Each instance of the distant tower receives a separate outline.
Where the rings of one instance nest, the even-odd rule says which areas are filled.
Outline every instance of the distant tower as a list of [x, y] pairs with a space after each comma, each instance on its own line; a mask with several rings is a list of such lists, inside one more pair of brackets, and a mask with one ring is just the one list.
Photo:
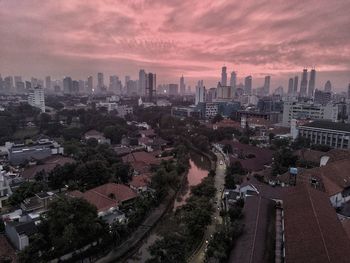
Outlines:
[[140, 96], [144, 96], [146, 93], [146, 73], [144, 69], [141, 69], [139, 72], [139, 78], [138, 93]]
[[332, 90], [332, 86], [330, 80], [329, 80], [325, 83], [324, 90], [327, 92], [331, 92]]
[[28, 96], [28, 104], [29, 104], [34, 107], [38, 108], [42, 111], [40, 112], [45, 112], [45, 102], [44, 91], [42, 87], [34, 87], [30, 92]]
[[252, 89], [252, 76], [247, 76], [245, 79], [245, 83], [244, 87], [245, 91], [246, 94], [251, 95]]
[[196, 105], [201, 102], [205, 102], [205, 92], [206, 94], [205, 88], [203, 84], [203, 80], [199, 80], [197, 85], [196, 88], [195, 101], [195, 105]]
[[310, 73], [310, 77], [308, 89], [308, 97], [312, 97], [315, 89], [316, 72], [316, 70], [314, 69], [312, 69]]
[[265, 76], [264, 85], [264, 95], [269, 95], [270, 91], [270, 86], [271, 76]]
[[[63, 90], [64, 94], [70, 94], [72, 91], [72, 78], [70, 77], [65, 77], [63, 80]], [[35, 85], [34, 87], [32, 83], [32, 86], [34, 89]]]
[[151, 73], [147, 73], [149, 74], [146, 74], [146, 95], [148, 98], [149, 102], [153, 102], [156, 94], [156, 74]]
[[86, 91], [88, 94], [91, 94], [93, 90], [93, 78], [94, 77], [90, 76], [87, 78]]
[[97, 76], [97, 90], [98, 92], [102, 92], [104, 89], [104, 78], [103, 73], [98, 73]]
[[51, 77], [49, 76], [48, 75], [45, 79], [45, 86], [46, 90], [51, 90]]
[[231, 74], [230, 80], [231, 94], [232, 99], [235, 96], [236, 90], [237, 75], [235, 71], [232, 71]]
[[350, 82], [348, 86], [348, 91], [347, 98], [350, 99]]
[[298, 91], [298, 76], [295, 76], [294, 79], [294, 86], [293, 91], [294, 95], [297, 95]]
[[292, 79], [294, 78], [290, 78], [288, 84], [288, 95], [292, 95], [294, 93], [293, 90], [294, 86], [293, 85], [294, 80]]
[[186, 87], [183, 75], [182, 75], [180, 79], [180, 94], [183, 95], [186, 93]]
[[301, 97], [305, 97], [307, 94], [307, 90], [308, 78], [308, 74], [307, 69], [304, 69], [302, 75], [302, 77], [300, 85], [300, 95]]
[[227, 86], [227, 74], [226, 70], [227, 70], [226, 66], [224, 66], [222, 67], [221, 80], [221, 85], [223, 86]]

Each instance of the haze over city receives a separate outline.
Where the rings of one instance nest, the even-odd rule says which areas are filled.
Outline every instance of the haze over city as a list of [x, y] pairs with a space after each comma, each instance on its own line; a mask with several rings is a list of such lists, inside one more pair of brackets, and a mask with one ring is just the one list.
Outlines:
[[317, 69], [316, 88], [323, 87], [325, 82], [330, 79], [335, 90], [341, 91], [345, 90], [350, 80], [350, 36], [349, 1], [211, 1], [159, 1], [155, 0], [115, 1], [89, 1], [83, 0], [61, 1], [4, 1], [0, 2], [0, 72], [4, 75], [15, 75], [44, 77], [50, 75], [57, 79], [67, 75], [77, 78], [81, 78], [101, 72], [112, 75], [137, 77], [140, 67], [157, 74], [157, 83], [177, 82], [182, 73], [186, 78], [187, 83], [194, 87], [197, 80], [202, 79], [207, 87], [215, 86], [220, 79], [221, 66], [226, 65], [229, 71], [236, 70], [240, 83], [246, 75], [253, 75], [253, 87], [262, 86], [264, 75], [272, 75], [271, 84], [273, 89], [281, 85], [286, 89], [289, 77], [299, 74], [304, 67]]

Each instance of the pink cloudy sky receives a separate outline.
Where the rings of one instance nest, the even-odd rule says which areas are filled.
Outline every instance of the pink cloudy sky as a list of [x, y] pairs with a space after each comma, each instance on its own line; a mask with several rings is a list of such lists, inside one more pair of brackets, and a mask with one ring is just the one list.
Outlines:
[[49, 74], [54, 78], [70, 75], [76, 78], [84, 78], [101, 70], [106, 74], [116, 74], [123, 78], [126, 74], [136, 78], [140, 68], [157, 73], [158, 82], [176, 82], [183, 73], [191, 86], [199, 79], [203, 79], [208, 86], [214, 85], [220, 78], [221, 65], [225, 64], [229, 71], [236, 70], [240, 79], [249, 74], [253, 75], [253, 83], [255, 87], [261, 85], [261, 78], [266, 74], [272, 75], [274, 87], [281, 84], [286, 87], [288, 77], [300, 72], [302, 68], [315, 66], [318, 71], [317, 86], [323, 85], [329, 78], [338, 90], [344, 90], [350, 81], [350, 0], [344, 0], [273, 0], [216, 1], [208, 0], [193, 1], [185, 0], [8, 0], [0, 0], [0, 72], [3, 76], [9, 74], [19, 74], [27, 77], [34, 76], [42, 77]]

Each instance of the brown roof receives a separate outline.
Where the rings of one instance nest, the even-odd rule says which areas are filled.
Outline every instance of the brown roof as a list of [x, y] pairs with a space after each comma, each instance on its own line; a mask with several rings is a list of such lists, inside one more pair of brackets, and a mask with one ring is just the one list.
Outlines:
[[256, 171], [261, 170], [265, 168], [265, 165], [268, 165], [272, 163], [272, 159], [273, 151], [265, 148], [261, 148], [246, 144], [243, 144], [238, 142], [234, 142], [227, 140], [220, 142], [223, 144], [231, 144], [231, 145], [235, 154], [247, 156], [249, 154], [253, 154], [256, 156], [252, 158], [241, 159], [236, 157], [232, 155], [230, 157], [230, 161], [232, 162], [239, 161], [244, 169], [248, 170], [249, 171]]
[[350, 242], [338, 218], [334, 209], [331, 205], [328, 196], [322, 192], [304, 185], [300, 185], [289, 189], [283, 199], [283, 203], [285, 223], [285, 234], [286, 262], [301, 263], [307, 262], [312, 263], [327, 262], [342, 263], [349, 262], [350, 254]]
[[137, 195], [132, 189], [127, 186], [122, 184], [108, 183], [92, 189], [86, 192], [93, 191], [105, 196], [109, 196], [112, 194], [114, 195], [116, 200], [120, 202], [123, 202], [134, 198], [138, 196]]
[[146, 130], [140, 130], [140, 134], [142, 134], [147, 137], [151, 137], [156, 135], [153, 129], [150, 129]]
[[320, 160], [322, 156], [326, 155], [326, 153], [321, 151], [318, 151], [310, 149], [302, 149], [294, 152], [294, 154], [300, 158], [300, 159], [320, 165]]
[[98, 212], [101, 212], [106, 211], [117, 206], [118, 206], [118, 201], [112, 199], [99, 193], [92, 190], [90, 190], [83, 193], [79, 191], [74, 191], [67, 194], [72, 197], [82, 198], [86, 200], [88, 202], [93, 205], [97, 208]]
[[133, 176], [131, 182], [130, 181], [130, 186], [132, 186], [136, 188], [143, 187], [147, 186], [150, 182], [150, 176], [148, 175], [141, 175], [137, 176]]
[[138, 171], [139, 173], [143, 173], [148, 171], [150, 169], [150, 165], [158, 165], [160, 164], [162, 160], [168, 160], [174, 158], [171, 156], [167, 157], [157, 158], [155, 157], [155, 153], [150, 153], [142, 151], [140, 152], [136, 152], [128, 154], [122, 157], [123, 162], [126, 163], [130, 163], [134, 170]]
[[67, 163], [71, 163], [75, 162], [75, 160], [71, 158], [67, 157], [64, 157], [60, 155], [53, 155], [55, 156], [50, 156], [50, 157], [43, 160], [44, 164], [32, 166], [27, 168], [21, 173], [21, 177], [25, 178], [26, 179], [34, 179], [35, 176], [38, 172], [43, 171], [47, 173], [51, 172], [55, 167], [59, 165], [62, 166]]
[[102, 136], [103, 136], [103, 133], [100, 132], [96, 130], [90, 130], [88, 131], [84, 134], [86, 138], [87, 137]]
[[[11, 246], [9, 242], [4, 235], [0, 234], [0, 262], [4, 262], [2, 260], [5, 262], [16, 262], [16, 256], [15, 249]], [[5, 261], [5, 259], [9, 259], [9, 261]]]

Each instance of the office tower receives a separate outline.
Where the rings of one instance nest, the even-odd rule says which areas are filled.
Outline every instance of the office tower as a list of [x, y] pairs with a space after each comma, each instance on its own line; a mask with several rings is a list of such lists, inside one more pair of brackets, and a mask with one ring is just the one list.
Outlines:
[[97, 92], [99, 93], [103, 91], [104, 91], [104, 78], [103, 73], [98, 73], [97, 76]]
[[231, 74], [230, 81], [230, 85], [233, 92], [234, 93], [236, 89], [237, 75], [235, 71], [232, 71]]
[[293, 78], [289, 78], [288, 87], [288, 95], [292, 95], [294, 93], [293, 90], [294, 92], [293, 87], [294, 89], [293, 82]]
[[221, 85], [223, 86], [227, 86], [227, 74], [226, 70], [227, 70], [226, 66], [224, 66], [222, 67], [221, 80]]
[[180, 79], [180, 94], [183, 95], [186, 93], [186, 87], [183, 75], [182, 75]]
[[138, 91], [137, 88], [138, 84], [137, 83], [139, 82], [129, 79], [128, 79], [126, 83], [126, 94], [129, 95], [133, 95], [133, 96], [137, 95]]
[[310, 77], [308, 89], [308, 97], [312, 97], [314, 92], [315, 86], [316, 74], [316, 70], [314, 69], [312, 69], [310, 73]]
[[79, 93], [84, 93], [85, 91], [85, 82], [86, 81], [82, 80], [77, 81], [79, 82], [79, 86], [78, 89]]
[[39, 86], [38, 79], [33, 77], [31, 79], [31, 85], [34, 89], [34, 87], [38, 87]]
[[208, 91], [206, 101], [208, 102], [212, 102], [216, 99], [217, 95], [217, 89], [215, 88], [210, 88]]
[[302, 75], [302, 77], [300, 85], [300, 96], [302, 97], [306, 97], [307, 93], [308, 79], [308, 74], [307, 69], [304, 69]]
[[205, 102], [205, 95], [206, 93], [205, 88], [203, 84], [203, 80], [199, 80], [196, 87], [195, 102], [196, 105], [201, 102]]
[[316, 89], [314, 93], [314, 103], [323, 105], [327, 105], [331, 100], [332, 94], [331, 96], [331, 92], [328, 92]]
[[75, 80], [73, 80], [72, 83], [72, 88], [71, 93], [76, 94], [80, 93], [79, 92], [79, 82]]
[[110, 80], [109, 91], [117, 95], [121, 95], [122, 93], [122, 86], [121, 81], [120, 81], [118, 76], [114, 75], [112, 76], [110, 76]]
[[140, 96], [144, 96], [146, 93], [146, 73], [144, 69], [141, 69], [139, 72], [138, 89], [138, 93]]
[[25, 89], [25, 87], [24, 89], [25, 85], [23, 81], [22, 82], [22, 77], [20, 76], [14, 76], [15, 88], [14, 92], [19, 93], [24, 93]]
[[42, 87], [34, 87], [30, 92], [28, 96], [28, 104], [29, 104], [34, 107], [38, 108], [42, 111], [40, 112], [45, 112], [45, 102], [44, 91]]
[[275, 92], [274, 90], [274, 95], [283, 96], [284, 92], [284, 88], [282, 86], [278, 86], [280, 87], [276, 88]]
[[298, 76], [295, 76], [294, 79], [294, 88], [293, 89], [294, 95], [297, 95], [298, 91]]
[[72, 78], [70, 77], [65, 77], [63, 80], [63, 93], [66, 94], [70, 94], [72, 91]]
[[245, 94], [250, 95], [252, 91], [252, 76], [248, 76], [245, 78], [245, 82], [244, 89]]
[[153, 102], [155, 98], [156, 94], [156, 74], [151, 73], [147, 73], [149, 74], [146, 74], [146, 95], [149, 102]]
[[325, 83], [324, 90], [327, 92], [331, 92], [332, 90], [332, 86], [330, 80], [329, 80]]
[[25, 87], [26, 91], [28, 91], [32, 89], [31, 82], [29, 81], [25, 81]]
[[0, 74], [0, 93], [3, 93], [4, 91], [4, 86], [2, 77]]
[[350, 82], [348, 86], [348, 91], [347, 98], [350, 99]]
[[22, 82], [22, 77], [20, 76], [14, 76], [14, 83], [16, 84], [18, 82]]
[[178, 84], [169, 84], [168, 87], [168, 94], [171, 95], [175, 96], [178, 95]]
[[265, 76], [263, 91], [264, 95], [269, 95], [270, 91], [270, 86], [271, 76]]
[[45, 79], [45, 87], [47, 91], [50, 90], [51, 90], [51, 77], [49, 76], [48, 75]]
[[8, 76], [4, 78], [3, 83], [5, 93], [9, 93], [12, 92], [13, 88], [13, 80], [12, 76]]
[[93, 91], [93, 77], [91, 76], [90, 75], [87, 79], [86, 89], [86, 93], [89, 94], [91, 94]]

